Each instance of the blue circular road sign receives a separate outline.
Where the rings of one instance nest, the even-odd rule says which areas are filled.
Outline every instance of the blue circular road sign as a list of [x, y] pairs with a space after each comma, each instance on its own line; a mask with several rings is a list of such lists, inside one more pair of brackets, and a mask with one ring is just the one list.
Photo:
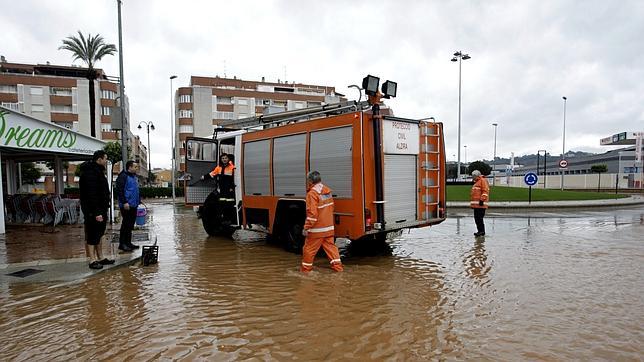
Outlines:
[[536, 173], [530, 172], [531, 173], [527, 173], [524, 177], [524, 181], [526, 185], [531, 186], [535, 185], [538, 181], [538, 177]]

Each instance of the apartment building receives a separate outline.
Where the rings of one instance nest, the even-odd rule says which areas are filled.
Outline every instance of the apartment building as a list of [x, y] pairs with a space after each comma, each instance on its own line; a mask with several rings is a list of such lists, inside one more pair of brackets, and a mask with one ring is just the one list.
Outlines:
[[235, 78], [206, 77], [192, 76], [188, 87], [179, 87], [175, 94], [176, 115], [175, 134], [177, 149], [177, 169], [181, 172], [185, 172], [185, 141], [187, 137], [211, 137], [217, 124], [225, 120], [239, 119], [271, 113], [281, 112], [334, 103], [347, 100], [342, 95], [335, 92], [335, 87], [283, 82], [266, 82], [263, 77], [261, 81], [247, 81]]
[[[117, 106], [117, 99], [119, 95], [119, 87], [118, 78], [107, 76], [102, 69], [96, 69], [98, 77], [94, 81], [95, 113], [95, 123], [91, 124], [89, 95], [90, 81], [86, 78], [87, 68], [72, 66], [62, 66], [46, 64], [30, 64], [8, 63], [3, 56], [0, 62], [0, 105], [18, 112], [65, 127], [79, 133], [105, 141], [115, 141], [120, 140], [119, 133], [112, 129], [112, 109]], [[135, 154], [146, 161], [143, 175], [147, 175], [147, 148], [136, 145], [132, 133], [128, 131], [130, 146]], [[128, 111], [127, 95], [125, 99], [126, 115]]]

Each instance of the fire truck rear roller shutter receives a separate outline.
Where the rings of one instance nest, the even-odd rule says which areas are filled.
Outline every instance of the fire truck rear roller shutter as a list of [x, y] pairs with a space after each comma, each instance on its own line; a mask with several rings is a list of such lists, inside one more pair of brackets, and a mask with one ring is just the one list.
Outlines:
[[385, 215], [385, 220], [389, 226], [398, 221], [404, 221], [408, 222], [416, 220], [417, 198], [417, 159], [416, 155], [385, 154], [384, 165], [384, 195], [386, 202], [384, 207]]
[[322, 177], [322, 182], [330, 187], [333, 191], [334, 196], [352, 198], [352, 127], [342, 127], [333, 129], [314, 132], [311, 133], [310, 149], [310, 169], [319, 171]]

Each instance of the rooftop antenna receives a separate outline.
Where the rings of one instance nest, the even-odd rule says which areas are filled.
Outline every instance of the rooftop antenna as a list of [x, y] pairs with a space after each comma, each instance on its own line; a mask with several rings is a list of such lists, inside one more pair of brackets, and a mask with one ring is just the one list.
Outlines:
[[227, 78], [226, 69], [226, 60], [224, 60], [224, 78]]
[[283, 82], [287, 83], [287, 68], [285, 64], [284, 69], [284, 79], [285, 81]]

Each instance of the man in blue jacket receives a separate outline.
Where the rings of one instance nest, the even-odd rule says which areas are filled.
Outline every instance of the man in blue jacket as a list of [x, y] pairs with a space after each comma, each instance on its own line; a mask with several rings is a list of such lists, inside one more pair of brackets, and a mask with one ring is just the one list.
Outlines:
[[137, 162], [131, 160], [127, 161], [125, 170], [120, 173], [116, 181], [116, 189], [122, 221], [119, 239], [119, 251], [129, 252], [140, 247], [131, 243], [132, 234], [137, 214], [137, 210], [140, 200], [138, 180], [136, 174], [139, 167]]

